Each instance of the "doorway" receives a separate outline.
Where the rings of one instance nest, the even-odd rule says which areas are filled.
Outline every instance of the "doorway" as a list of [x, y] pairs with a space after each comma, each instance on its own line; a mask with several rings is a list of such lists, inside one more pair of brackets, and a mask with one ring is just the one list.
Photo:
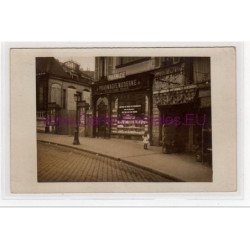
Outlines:
[[175, 151], [179, 153], [188, 152], [191, 150], [191, 144], [193, 143], [191, 139], [193, 131], [193, 125], [189, 125], [185, 124], [186, 114], [196, 114], [196, 109], [194, 103], [189, 104], [185, 104], [173, 105], [163, 106], [159, 107], [160, 113], [160, 131], [159, 138], [161, 142], [163, 138], [167, 141], [171, 141], [175, 148]]
[[107, 121], [108, 106], [103, 102], [105, 101], [102, 101], [98, 104], [97, 109], [98, 116], [97, 119], [97, 136], [100, 137], [106, 138], [108, 134], [107, 131], [108, 130]]

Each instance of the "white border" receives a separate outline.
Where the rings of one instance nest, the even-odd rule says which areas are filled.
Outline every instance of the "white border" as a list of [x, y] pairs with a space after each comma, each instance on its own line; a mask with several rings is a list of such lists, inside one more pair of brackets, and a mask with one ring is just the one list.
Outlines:
[[[244, 124], [241, 122], [244, 116], [243, 106], [244, 102], [243, 65], [244, 47], [242, 43], [180, 43], [175, 43], [7, 43], [3, 44], [2, 50], [4, 54], [2, 57], [2, 102], [1, 109], [3, 120], [1, 133], [2, 135], [2, 165], [6, 167], [2, 169], [2, 178], [1, 193], [3, 199], [0, 204], [7, 206], [88, 206], [224, 206], [249, 205], [249, 200], [245, 200], [244, 192], [247, 188], [243, 186], [244, 181], [243, 174], [243, 159], [242, 155], [244, 140], [243, 134]], [[238, 193], [206, 193], [206, 198], [202, 200], [203, 193], [194, 193], [140, 194], [71, 194], [29, 195], [14, 195], [6, 192], [6, 188], [9, 181], [5, 176], [9, 176], [9, 163], [10, 147], [9, 126], [10, 122], [9, 117], [9, 104], [10, 100], [9, 93], [9, 48], [35, 48], [39, 47], [44, 48], [59, 47], [57, 48], [66, 47], [80, 47], [143, 47], [209, 47], [236, 46], [237, 50], [237, 94], [238, 102], [237, 109], [238, 151], [237, 155], [238, 173]]]

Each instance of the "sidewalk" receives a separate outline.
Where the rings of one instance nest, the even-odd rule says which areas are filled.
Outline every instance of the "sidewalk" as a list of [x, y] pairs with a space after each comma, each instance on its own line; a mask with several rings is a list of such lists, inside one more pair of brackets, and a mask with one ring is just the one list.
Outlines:
[[72, 145], [73, 137], [66, 135], [55, 135], [53, 134], [37, 133], [37, 140], [42, 141], [50, 142], [84, 150], [100, 154], [114, 158], [136, 165], [140, 166], [146, 169], [150, 169], [154, 172], [161, 173], [165, 175], [181, 181], [192, 182], [207, 182], [212, 180], [212, 169], [200, 163], [195, 161], [194, 157], [188, 155], [176, 154], [162, 154], [161, 147], [151, 146], [150, 145], [149, 150], [144, 150], [141, 142], [129, 140], [113, 139], [90, 138], [84, 137], [80, 137], [80, 141], [81, 145]]

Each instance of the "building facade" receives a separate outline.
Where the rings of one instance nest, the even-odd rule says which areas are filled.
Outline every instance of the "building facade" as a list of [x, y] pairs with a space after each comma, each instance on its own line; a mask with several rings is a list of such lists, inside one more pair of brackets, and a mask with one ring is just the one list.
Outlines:
[[154, 124], [152, 127], [152, 145], [161, 145], [164, 135], [170, 138], [168, 140], [174, 140], [178, 152], [195, 152], [200, 147], [211, 147], [211, 140], [212, 136], [211, 131], [211, 102], [210, 79], [210, 58], [201, 57], [185, 58], [186, 57], [176, 58], [160, 58], [162, 66], [154, 71], [154, 80], [152, 89], [153, 111]]
[[154, 59], [147, 57], [98, 57], [96, 60], [96, 68], [95, 83], [93, 87], [93, 103], [94, 113], [97, 121], [94, 131], [95, 136], [100, 137], [109, 137], [140, 140], [145, 131], [151, 131], [150, 125], [147, 119], [150, 115], [152, 100], [152, 92], [153, 76], [150, 72], [154, 67]]
[[210, 81], [210, 58], [196, 57], [97, 57], [95, 65], [96, 69], [95, 74], [95, 83], [93, 86], [93, 105], [94, 115], [97, 121], [94, 127], [94, 135], [98, 137], [111, 137], [129, 139], [141, 140], [143, 134], [147, 131], [150, 135], [151, 145], [161, 146], [163, 139], [163, 134], [171, 137], [176, 144], [179, 152], [194, 152], [205, 141], [211, 144], [211, 104]]
[[[64, 63], [61, 63], [56, 59], [52, 57], [40, 57], [36, 59], [36, 88], [37, 122], [37, 130], [45, 132], [61, 134], [67, 134], [71, 135], [74, 133], [76, 125], [76, 99], [79, 101], [85, 101], [87, 105], [85, 106], [91, 108], [91, 91], [93, 80], [89, 75], [83, 73], [78, 64], [72, 61], [68, 61]], [[84, 108], [79, 111], [80, 136], [92, 136], [92, 127], [86, 125], [85, 117], [88, 112], [89, 108]]]

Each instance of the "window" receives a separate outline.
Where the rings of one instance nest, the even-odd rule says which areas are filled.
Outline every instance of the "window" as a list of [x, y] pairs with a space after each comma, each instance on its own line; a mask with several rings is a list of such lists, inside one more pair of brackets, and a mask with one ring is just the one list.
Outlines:
[[83, 98], [84, 101], [86, 101], [86, 103], [90, 104], [90, 98], [91, 94], [89, 90], [88, 89], [84, 89], [82, 98]]
[[52, 84], [51, 89], [51, 102], [54, 102], [60, 106], [61, 106], [61, 86], [58, 84]]
[[122, 57], [121, 60], [121, 64], [125, 64], [140, 60], [144, 58], [145, 57]]
[[171, 66], [173, 63], [173, 57], [163, 57], [162, 60], [162, 65], [165, 66]]
[[40, 85], [39, 88], [39, 97], [38, 95], [39, 103], [39, 107], [42, 107], [43, 105], [43, 93], [44, 95], [43, 90], [43, 85]]
[[108, 57], [107, 59], [108, 63], [107, 72], [108, 70], [108, 75], [109, 75], [113, 73], [113, 58], [112, 57]]
[[197, 83], [209, 82], [210, 80], [210, 58], [208, 57], [203, 57], [199, 58], [194, 58], [193, 61], [193, 68], [194, 82]]
[[118, 57], [116, 61], [116, 66], [117, 68], [122, 67], [128, 66], [133, 64], [142, 62], [150, 59], [150, 57]]
[[66, 109], [66, 89], [63, 89], [62, 96], [62, 108], [65, 109]]
[[79, 101], [83, 100], [82, 99], [82, 93], [80, 92], [76, 92], [78, 102]]
[[160, 59], [162, 58], [158, 57], [155, 57], [155, 67], [159, 67], [160, 65]]
[[173, 57], [173, 64], [178, 64], [180, 62], [180, 58], [178, 57]]
[[105, 58], [103, 57], [101, 57], [101, 77], [103, 78], [105, 75]]

